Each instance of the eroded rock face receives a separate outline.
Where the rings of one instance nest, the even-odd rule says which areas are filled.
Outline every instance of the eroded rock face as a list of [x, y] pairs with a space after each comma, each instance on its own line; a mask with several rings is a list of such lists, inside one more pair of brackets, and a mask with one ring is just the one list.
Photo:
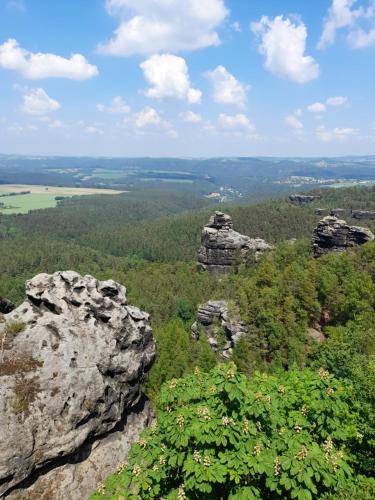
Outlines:
[[293, 194], [295, 195], [290, 195], [289, 198], [292, 203], [299, 204], [308, 204], [321, 199], [321, 195], [309, 195]]
[[201, 270], [205, 270], [222, 273], [228, 272], [236, 262], [237, 258], [244, 260], [249, 251], [253, 251], [256, 260], [263, 253], [274, 248], [262, 239], [258, 238], [254, 239], [233, 230], [233, 225], [232, 218], [228, 215], [221, 212], [216, 212], [210, 219], [208, 224], [203, 228], [201, 241], [201, 245], [198, 255], [198, 264]]
[[353, 210], [351, 215], [352, 215], [353, 218], [360, 220], [375, 220], [375, 211], [357, 210]]
[[[117, 467], [119, 456], [127, 451], [130, 441], [134, 439], [150, 417], [150, 408], [142, 399], [140, 386], [155, 357], [155, 346], [148, 315], [137, 308], [127, 305], [126, 289], [112, 280], [100, 281], [88, 275], [83, 277], [71, 271], [52, 274], [40, 274], [26, 284], [27, 301], [6, 316], [6, 323], [0, 336], [0, 385], [0, 496], [31, 498], [54, 500], [68, 498], [72, 500], [86, 498], [99, 482]], [[49, 496], [43, 496], [46, 490]]]
[[241, 337], [247, 334], [247, 329], [245, 323], [229, 314], [227, 301], [209, 301], [204, 304], [200, 305], [198, 309], [196, 322], [192, 325], [191, 329], [193, 338], [198, 339], [202, 331], [207, 336], [209, 344], [214, 351], [219, 353], [224, 358], [230, 358], [233, 348]]
[[369, 229], [356, 226], [349, 226], [345, 221], [332, 216], [327, 216], [320, 221], [314, 230], [312, 242], [313, 242], [314, 257], [318, 257], [326, 253], [331, 252], [341, 253], [347, 249], [357, 245], [361, 245], [370, 241], [374, 240], [374, 235]]

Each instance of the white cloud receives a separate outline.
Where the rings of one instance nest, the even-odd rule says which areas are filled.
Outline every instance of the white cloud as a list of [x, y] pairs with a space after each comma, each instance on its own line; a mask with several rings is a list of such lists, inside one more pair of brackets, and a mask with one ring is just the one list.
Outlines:
[[200, 48], [219, 45], [220, 41], [217, 30], [229, 13], [223, 0], [204, 0], [203, 5], [201, 0], [106, 0], [106, 6], [109, 14], [119, 17], [121, 21], [110, 40], [98, 45], [98, 51], [102, 53], [117, 56], [129, 56], [135, 54], [147, 54], [165, 51], [195, 50]]
[[295, 114], [293, 114], [285, 117], [285, 121], [288, 126], [297, 131], [301, 131], [304, 127], [302, 122], [301, 122]]
[[96, 135], [103, 135], [104, 133], [104, 131], [97, 127], [93, 125], [88, 125], [90, 126], [85, 127], [85, 131], [87, 134]]
[[318, 139], [324, 142], [343, 141], [348, 138], [355, 136], [357, 136], [359, 132], [358, 129], [348, 127], [346, 128], [335, 128], [332, 130], [328, 130], [323, 126], [321, 126], [316, 129], [316, 132]]
[[317, 102], [307, 106], [307, 110], [310, 112], [315, 113], [322, 113], [326, 111], [326, 105], [320, 102]]
[[359, 49], [367, 47], [375, 44], [375, 27], [367, 32], [362, 29], [357, 29], [348, 34], [348, 41], [351, 47], [355, 49]]
[[202, 116], [199, 114], [191, 111], [187, 111], [185, 112], [180, 114], [180, 115], [183, 120], [183, 121], [193, 123], [198, 123], [202, 121]]
[[9, 39], [0, 46], [0, 68], [16, 71], [21, 74], [24, 78], [32, 80], [51, 78], [65, 78], [75, 80], [83, 80], [91, 78], [99, 74], [96, 66], [89, 64], [83, 55], [79, 54], [74, 54], [68, 59], [62, 57], [54, 54], [44, 53], [33, 53], [21, 48], [15, 39]]
[[245, 106], [247, 97], [247, 92], [250, 88], [249, 86], [238, 81], [232, 74], [228, 72], [224, 66], [220, 65], [212, 71], [208, 71], [206, 74], [213, 86], [213, 97], [215, 102], [221, 104], [228, 104], [237, 106], [241, 108]]
[[139, 128], [143, 128], [152, 125], [157, 125], [161, 123], [162, 121], [160, 116], [154, 108], [150, 107], [146, 107], [134, 115], [136, 127]]
[[126, 114], [130, 112], [131, 110], [130, 106], [128, 105], [127, 104], [121, 96], [117, 96], [112, 99], [110, 105], [98, 104], [96, 105], [98, 111], [101, 112], [113, 114]]
[[348, 103], [348, 98], [345, 96], [334, 96], [336, 97], [331, 97], [326, 100], [326, 104], [329, 106], [336, 108], [338, 108], [344, 106]]
[[221, 126], [226, 129], [241, 129], [245, 130], [254, 131], [256, 126], [252, 123], [251, 123], [247, 116], [243, 114], [229, 115], [223, 113], [219, 115], [218, 121]]
[[[347, 40], [352, 48], [358, 49], [369, 46], [375, 43], [375, 1], [369, 0], [367, 7], [359, 6], [356, 0], [333, 0], [328, 12], [328, 14], [325, 20], [322, 34], [318, 44], [318, 48], [323, 49], [335, 42], [337, 30], [347, 28]], [[360, 25], [363, 20], [369, 21], [373, 25], [369, 31], [365, 31]]]
[[44, 89], [40, 88], [32, 89], [27, 93], [23, 97], [23, 104], [22, 108], [25, 113], [33, 115], [38, 115], [40, 116], [48, 114], [57, 110], [61, 107], [60, 103], [56, 100], [48, 96]]
[[260, 38], [259, 52], [265, 56], [265, 68], [277, 76], [286, 78], [301, 84], [305, 83], [318, 77], [319, 75], [319, 66], [316, 62], [313, 57], [305, 55], [307, 36], [307, 31], [306, 27], [302, 22], [298, 23], [294, 23], [288, 18], [284, 19], [283, 16], [278, 16], [271, 20], [267, 16], [263, 16], [260, 21], [251, 24], [251, 30]]
[[185, 59], [171, 54], [155, 54], [140, 64], [141, 69], [143, 70], [144, 76], [147, 81], [151, 86], [145, 93], [146, 96], [153, 98], [174, 98], [182, 100], [187, 100], [190, 104], [199, 103], [201, 99], [202, 93], [200, 90], [191, 87], [187, 65]]

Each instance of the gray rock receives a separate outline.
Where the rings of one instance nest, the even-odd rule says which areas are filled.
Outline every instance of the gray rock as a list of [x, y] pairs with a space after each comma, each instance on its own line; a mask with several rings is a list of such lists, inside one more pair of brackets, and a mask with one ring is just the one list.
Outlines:
[[203, 228], [201, 240], [201, 245], [198, 255], [198, 265], [201, 270], [205, 270], [222, 273], [228, 272], [236, 263], [237, 258], [244, 260], [249, 252], [253, 252], [256, 260], [261, 254], [274, 248], [262, 239], [258, 238], [254, 239], [233, 230], [232, 218], [228, 215], [221, 212], [216, 212], [210, 219], [208, 224]]
[[348, 248], [363, 244], [374, 240], [374, 235], [369, 229], [356, 226], [350, 226], [344, 221], [332, 216], [327, 216], [320, 221], [314, 231], [312, 240], [313, 246], [314, 256], [318, 257], [326, 253], [331, 252], [342, 253]]
[[192, 325], [191, 330], [193, 338], [199, 339], [201, 332], [204, 332], [213, 351], [218, 352], [222, 357], [227, 359], [231, 356], [233, 348], [236, 344], [238, 340], [247, 334], [247, 329], [245, 323], [229, 314], [227, 301], [209, 301], [203, 304], [198, 307], [196, 322]]
[[354, 218], [360, 220], [375, 220], [375, 211], [357, 210], [352, 210], [352, 218]]
[[316, 209], [315, 210], [315, 215], [325, 216], [329, 215], [329, 211], [328, 209], [318, 208]]
[[330, 211], [330, 215], [334, 217], [338, 217], [350, 216], [351, 214], [351, 210], [349, 209], [339, 208], [335, 208]]
[[[126, 288], [110, 280], [101, 282], [88, 275], [83, 277], [73, 271], [40, 274], [26, 284], [27, 301], [5, 316], [6, 322], [0, 335], [0, 381], [0, 497], [47, 498], [51, 500], [66, 498], [79, 500], [86, 497], [106, 475], [116, 469], [121, 454], [127, 450], [130, 441], [135, 437], [151, 415], [147, 405], [139, 406], [142, 399], [141, 385], [155, 357], [155, 347], [148, 314], [127, 305]], [[45, 489], [49, 496], [40, 495]], [[21, 321], [25, 324], [23, 329], [19, 327]], [[31, 491], [39, 492], [33, 497]]]
[[289, 200], [293, 203], [298, 204], [308, 204], [321, 199], [321, 195], [309, 195], [295, 194], [289, 196]]

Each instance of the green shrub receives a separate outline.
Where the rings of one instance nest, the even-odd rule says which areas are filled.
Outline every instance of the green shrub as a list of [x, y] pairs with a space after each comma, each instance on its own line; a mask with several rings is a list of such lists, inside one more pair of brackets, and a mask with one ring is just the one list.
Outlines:
[[300, 500], [316, 498], [344, 498], [349, 495], [358, 499], [361, 491], [367, 489], [370, 499], [375, 490], [371, 480], [361, 477], [362, 485], [360, 490], [347, 449], [348, 442], [358, 439], [356, 424], [357, 415], [350, 407], [351, 390], [322, 369], [316, 372], [310, 370], [286, 372], [279, 377], [256, 373], [250, 380], [240, 373], [233, 363], [219, 365], [207, 374], [198, 371], [182, 379], [173, 379], [164, 385], [160, 395], [157, 422], [145, 431], [139, 441], [132, 446], [128, 462], [120, 466], [118, 472], [109, 478], [90, 499], [193, 499], [275, 499], [296, 498]]

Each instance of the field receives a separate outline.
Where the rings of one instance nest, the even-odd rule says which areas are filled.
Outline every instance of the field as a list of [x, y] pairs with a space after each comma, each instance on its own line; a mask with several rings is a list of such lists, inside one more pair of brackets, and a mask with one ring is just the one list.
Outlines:
[[[100, 194], [105, 194], [110, 195], [123, 193], [121, 191], [106, 189], [84, 188], [61, 187], [34, 185], [15, 185], [5, 184], [0, 186], [0, 202], [5, 204], [5, 207], [0, 208], [0, 212], [6, 214], [20, 214], [27, 213], [31, 210], [41, 209], [53, 207], [57, 205], [56, 197], [61, 196], [67, 197], [76, 196]], [[23, 194], [8, 196], [1, 196], [8, 193], [15, 193], [29, 191], [29, 194]]]

